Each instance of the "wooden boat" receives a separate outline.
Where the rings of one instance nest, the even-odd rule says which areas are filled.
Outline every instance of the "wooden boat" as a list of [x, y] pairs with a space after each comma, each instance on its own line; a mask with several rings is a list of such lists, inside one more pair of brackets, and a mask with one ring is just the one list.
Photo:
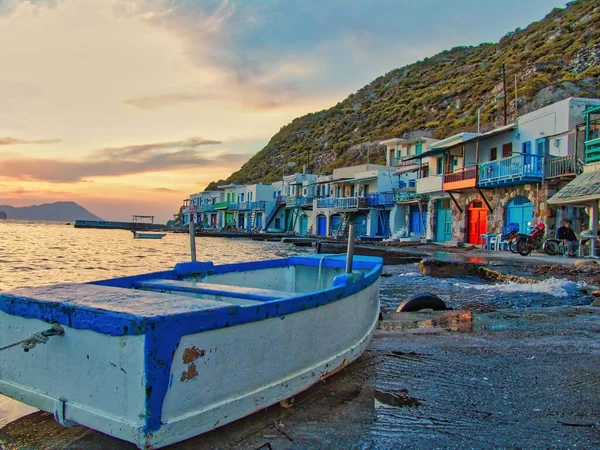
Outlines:
[[165, 235], [166, 237], [166, 233], [142, 233], [144, 232], [133, 231], [134, 239], [162, 239]]
[[[67, 284], [21, 289], [0, 295], [0, 393], [52, 413], [65, 426], [79, 424], [136, 444], [140, 449], [158, 448], [204, 433], [295, 395], [353, 362], [366, 348], [377, 325], [379, 310], [379, 283], [382, 267], [382, 258], [354, 256], [352, 273], [345, 273], [346, 255], [311, 255], [272, 260], [216, 266], [209, 262], [180, 263], [172, 270], [82, 284]], [[26, 353], [16, 344], [22, 340]]]

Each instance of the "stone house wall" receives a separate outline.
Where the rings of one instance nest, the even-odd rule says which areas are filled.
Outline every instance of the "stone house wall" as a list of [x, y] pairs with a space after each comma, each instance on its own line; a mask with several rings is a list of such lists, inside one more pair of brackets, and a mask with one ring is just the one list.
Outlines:
[[[501, 233], [505, 223], [506, 207], [511, 200], [518, 196], [523, 196], [529, 199], [534, 205], [534, 215], [533, 222], [538, 223], [541, 219], [546, 225], [547, 217], [547, 213], [544, 209], [548, 198], [548, 189], [541, 184], [526, 184], [521, 185], [481, 190], [492, 208], [492, 212], [488, 211], [487, 230], [488, 233]], [[470, 203], [475, 200], [482, 200], [481, 196], [478, 191], [473, 189], [454, 195], [457, 201], [463, 210], [461, 213], [452, 202], [453, 230], [452, 235], [453, 241], [460, 242], [465, 242], [468, 240], [467, 231], [467, 209]]]

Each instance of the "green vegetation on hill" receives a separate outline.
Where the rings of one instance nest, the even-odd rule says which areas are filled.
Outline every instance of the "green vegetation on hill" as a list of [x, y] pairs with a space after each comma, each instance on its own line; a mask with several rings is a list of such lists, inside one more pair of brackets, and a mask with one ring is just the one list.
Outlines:
[[508, 34], [497, 43], [487, 43], [474, 47], [459, 47], [387, 73], [331, 108], [295, 119], [274, 135], [266, 146], [226, 180], [219, 181], [238, 183], [271, 182], [281, 179], [282, 170], [288, 173], [301, 170], [306, 162], [313, 173], [330, 171], [334, 168], [366, 162], [367, 158], [373, 163], [384, 163], [384, 156], [378, 145], [380, 140], [396, 137], [415, 131], [441, 138], [462, 131], [476, 131], [477, 108], [481, 107], [481, 128], [485, 130], [502, 124], [504, 99], [501, 74], [502, 64], [506, 69], [508, 113], [509, 122], [514, 119], [516, 103], [514, 96], [515, 74], [518, 87], [518, 113], [523, 114], [571, 96], [600, 97], [600, 3], [596, 0], [580, 0], [569, 4], [563, 9], [555, 9], [542, 20]]

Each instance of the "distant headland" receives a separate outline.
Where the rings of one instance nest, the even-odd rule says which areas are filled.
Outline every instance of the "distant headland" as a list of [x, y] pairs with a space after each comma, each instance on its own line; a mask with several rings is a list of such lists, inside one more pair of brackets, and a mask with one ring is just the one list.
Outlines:
[[93, 220], [103, 220], [83, 207], [72, 201], [65, 202], [61, 202], [47, 203], [39, 205], [34, 205], [23, 207], [15, 207], [8, 205], [0, 205], [0, 219], [27, 220], [58, 221]]

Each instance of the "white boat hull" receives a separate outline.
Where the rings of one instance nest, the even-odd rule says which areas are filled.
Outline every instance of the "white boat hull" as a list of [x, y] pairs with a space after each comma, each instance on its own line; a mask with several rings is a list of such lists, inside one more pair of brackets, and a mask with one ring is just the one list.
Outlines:
[[[152, 399], [161, 388], [156, 379], [149, 381], [148, 358], [155, 359], [161, 368], [160, 352], [149, 354], [148, 334], [111, 335], [64, 326], [65, 336], [55, 337], [26, 353], [19, 347], [0, 352], [0, 393], [54, 414], [57, 420], [65, 426], [80, 424], [136, 444], [140, 449], [159, 448], [209, 431], [293, 396], [339, 370], [360, 356], [368, 345], [376, 326], [379, 314], [379, 277], [375, 281], [347, 297], [285, 315], [189, 334], [182, 335], [172, 357], [166, 390], [159, 404], [160, 426], [148, 429], [148, 416], [153, 414]], [[49, 327], [45, 321], [0, 312], [1, 333], [0, 346]], [[289, 271], [279, 270], [282, 277], [289, 276]], [[185, 297], [177, 297], [182, 304]], [[144, 291], [132, 291], [137, 295]]]

